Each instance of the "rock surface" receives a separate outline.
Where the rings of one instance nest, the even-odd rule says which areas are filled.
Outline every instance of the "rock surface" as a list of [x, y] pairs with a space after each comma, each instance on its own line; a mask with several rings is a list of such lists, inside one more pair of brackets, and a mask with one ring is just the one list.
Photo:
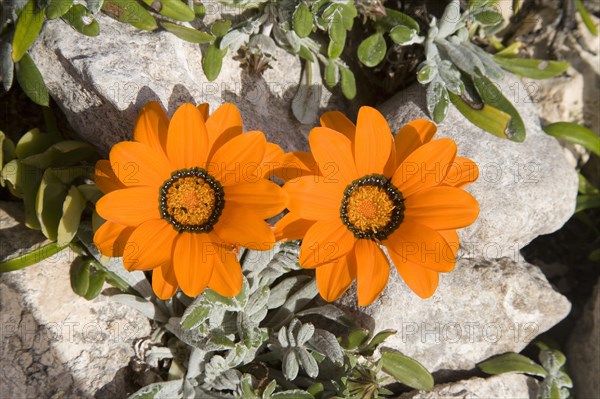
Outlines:
[[600, 351], [600, 280], [599, 280], [580, 320], [571, 334], [567, 347], [567, 354], [569, 374], [573, 378], [575, 394], [577, 398], [600, 398]]
[[[578, 184], [577, 175], [573, 167], [569, 165], [558, 142], [541, 130], [536, 110], [524, 90], [520, 90], [520, 97], [511, 98], [519, 110], [527, 130], [527, 139], [521, 144], [494, 136], [473, 125], [452, 106], [447, 117], [439, 126], [437, 137], [449, 137], [457, 142], [459, 155], [471, 158], [478, 164], [480, 172], [479, 179], [467, 189], [479, 202], [481, 211], [477, 222], [465, 229], [459, 230], [464, 257], [482, 257], [490, 259], [505, 257], [518, 258], [519, 251], [536, 237], [556, 231], [571, 217], [574, 211]], [[415, 85], [393, 97], [379, 107], [394, 131], [413, 119], [428, 118], [425, 103], [425, 90], [419, 85]], [[505, 96], [522, 83], [516, 80], [502, 85]]]
[[[57, 102], [76, 131], [86, 140], [98, 146], [105, 152], [116, 142], [130, 139], [138, 111], [147, 101], [158, 100], [170, 116], [182, 102], [208, 102], [212, 110], [224, 102], [233, 102], [241, 109], [246, 130], [262, 130], [270, 139], [288, 150], [307, 148], [306, 134], [313, 125], [301, 125], [293, 116], [290, 104], [296, 92], [301, 72], [301, 64], [298, 58], [278, 49], [275, 55], [274, 68], [266, 70], [262, 77], [249, 76], [229, 54], [225, 57], [220, 76], [213, 82], [208, 82], [202, 71], [200, 46], [186, 42], [167, 32], [143, 32], [99, 14], [101, 32], [99, 36], [90, 38], [76, 33], [62, 20], [48, 20], [41, 35], [32, 49], [31, 54], [43, 76], [50, 94]], [[327, 90], [323, 89], [318, 94], [322, 108], [335, 100]]]
[[[115, 377], [119, 370], [125, 368], [134, 354], [133, 340], [150, 335], [150, 327], [147, 319], [131, 309], [101, 296], [92, 301], [87, 301], [73, 293], [69, 281], [69, 267], [76, 255], [69, 250], [65, 250], [35, 265], [21, 270], [0, 275], [0, 398], [86, 398], [109, 399], [125, 397], [123, 382]], [[16, 205], [0, 202], [0, 240], [3, 246], [34, 240], [43, 241], [43, 235], [26, 228], [13, 218], [20, 219]]]
[[515, 262], [507, 258], [497, 260], [467, 259], [458, 260], [455, 271], [440, 275], [440, 284], [436, 292], [431, 298], [424, 300], [413, 294], [393, 269], [388, 284], [379, 298], [367, 307], [357, 309], [356, 291], [352, 288], [337, 303], [355, 314], [362, 325], [375, 330], [393, 329], [398, 332], [386, 340], [384, 345], [397, 350], [419, 361], [431, 372], [441, 370], [470, 370], [478, 363], [494, 355], [512, 351], [519, 352], [538, 335], [555, 325], [569, 313], [571, 306], [565, 297], [553, 290], [540, 270], [536, 267], [523, 261]]
[[534, 399], [537, 397], [538, 383], [536, 379], [520, 374], [504, 374], [485, 379], [481, 378], [473, 378], [453, 383], [435, 386], [433, 390], [429, 392], [412, 392], [401, 395], [399, 399], [473, 399], [477, 398], [486, 399]]

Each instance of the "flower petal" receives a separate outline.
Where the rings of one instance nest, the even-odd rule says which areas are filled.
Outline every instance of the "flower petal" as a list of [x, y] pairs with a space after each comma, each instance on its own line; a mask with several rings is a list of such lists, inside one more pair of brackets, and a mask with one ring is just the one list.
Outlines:
[[356, 258], [357, 272], [357, 286], [358, 302], [359, 306], [366, 306], [372, 303], [378, 297], [385, 287], [388, 281], [390, 270], [390, 265], [385, 255], [375, 242], [368, 240], [360, 239], [355, 243], [354, 253]]
[[106, 220], [129, 226], [137, 226], [148, 220], [156, 219], [160, 219], [159, 204], [159, 193], [158, 188], [144, 187], [133, 187], [114, 191], [103, 196], [96, 204], [96, 210], [100, 216]]
[[263, 159], [266, 148], [266, 139], [263, 133], [258, 131], [254, 131], [236, 136], [228, 141], [218, 149], [212, 157], [207, 165], [207, 170], [213, 176], [224, 186], [242, 183], [255, 182], [260, 179], [260, 165]]
[[285, 184], [283, 188], [287, 191], [289, 198], [288, 209], [296, 214], [300, 217], [311, 220], [328, 219], [339, 219], [340, 215], [340, 209], [343, 197], [345, 186], [337, 183], [328, 182], [327, 178], [318, 176], [304, 176], [289, 182]]
[[190, 297], [194, 297], [200, 294], [207, 286], [212, 276], [214, 265], [214, 259], [217, 255], [219, 250], [218, 246], [211, 239], [210, 234], [200, 234], [183, 232], [179, 234], [175, 244], [175, 249], [173, 255], [173, 264], [176, 278], [179, 285], [184, 293]]
[[320, 118], [321, 126], [329, 128], [334, 130], [343, 134], [353, 143], [355, 136], [356, 127], [353, 122], [348, 119], [344, 114], [338, 111], [330, 111], [324, 113]]
[[123, 253], [130, 235], [132, 234], [135, 228], [128, 226], [110, 222], [107, 221], [100, 226], [96, 231], [93, 239], [96, 246], [103, 255], [111, 257], [119, 257], [123, 256]]
[[421, 267], [419, 265], [406, 261], [390, 251], [390, 255], [398, 272], [404, 281], [411, 290], [420, 297], [424, 299], [431, 297], [436, 291], [439, 281], [439, 276], [438, 272]]
[[250, 183], [242, 183], [224, 187], [225, 197], [225, 201], [240, 205], [245, 207], [256, 215], [263, 219], [267, 219], [276, 215], [283, 211], [286, 207], [288, 202], [288, 195], [280, 186], [273, 182], [265, 179], [261, 179], [256, 182]]
[[211, 289], [223, 296], [230, 297], [236, 296], [240, 293], [242, 286], [242, 269], [235, 254], [229, 251], [220, 248], [220, 253], [215, 256], [214, 266], [212, 275], [208, 285]]
[[454, 160], [457, 148], [455, 142], [450, 139], [439, 139], [426, 144], [420, 147], [408, 156], [400, 165], [392, 177], [392, 182], [401, 192], [405, 199], [420, 190], [441, 184], [447, 174], [450, 165]]
[[300, 218], [295, 213], [291, 212], [284, 216], [275, 224], [274, 228], [275, 228], [274, 232], [276, 240], [279, 241], [298, 240], [303, 238], [308, 230], [316, 222], [309, 220]]
[[438, 272], [449, 272], [454, 268], [455, 262], [455, 258], [452, 251], [443, 236], [436, 231], [424, 225], [405, 220], [401, 223], [400, 227], [387, 238], [383, 243], [387, 247], [390, 252], [407, 261]]
[[170, 262], [172, 257], [174, 243], [178, 233], [171, 225], [162, 219], [146, 221], [136, 228], [128, 240], [123, 256], [123, 264], [127, 270], [150, 270]]
[[329, 302], [335, 301], [348, 289], [356, 277], [356, 266], [354, 256], [349, 255], [338, 259], [334, 262], [321, 265], [315, 269], [318, 290], [322, 298]]
[[206, 126], [201, 113], [196, 107], [191, 104], [187, 103], [180, 106], [173, 116], [168, 127], [167, 148], [168, 157], [171, 163], [176, 169], [180, 169], [196, 167], [202, 167], [206, 161], [208, 156], [208, 134]]
[[242, 117], [236, 106], [230, 103], [225, 103], [215, 110], [206, 121], [206, 127], [208, 131], [209, 158], [221, 147], [227, 142], [234, 137], [242, 134]]
[[273, 171], [273, 175], [287, 182], [288, 181], [296, 179], [303, 176], [314, 175], [321, 175], [316, 161], [311, 152], [305, 152], [299, 151], [297, 152], [292, 152], [284, 154], [276, 165]]
[[312, 153], [317, 163], [322, 175], [332, 182], [336, 182], [347, 185], [359, 177], [357, 171], [352, 153], [351, 141], [344, 135], [331, 129], [322, 127], [317, 127], [312, 129], [308, 137]]
[[111, 165], [116, 175], [125, 186], [148, 186], [159, 187], [170, 178], [173, 168], [162, 152], [157, 151], [145, 144], [134, 142], [120, 142], [113, 146], [110, 152], [110, 159]]
[[209, 117], [209, 104], [207, 103], [202, 103], [198, 105], [197, 106], [198, 111], [199, 110], [204, 121], [207, 121]]
[[167, 151], [167, 137], [169, 120], [162, 107], [158, 102], [152, 101], [145, 104], [142, 108], [139, 114], [135, 125], [133, 137], [135, 141], [142, 143], [166, 155]]
[[380, 112], [370, 107], [364, 106], [360, 108], [358, 115], [356, 135], [354, 150], [354, 158], [359, 176], [362, 176], [375, 173], [379, 174], [383, 174], [385, 166], [390, 156], [393, 143], [393, 138], [388, 123]]
[[169, 262], [170, 263], [164, 264], [160, 267], [154, 269], [152, 273], [152, 287], [155, 294], [162, 300], [166, 300], [170, 298], [174, 295], [177, 290], [178, 286], [177, 281], [174, 270], [173, 265]]
[[96, 184], [101, 191], [106, 194], [107, 193], [116, 190], [121, 189], [126, 187], [117, 177], [112, 169], [111, 164], [109, 160], [98, 160], [95, 166], [95, 175], [94, 179]]
[[471, 160], [472, 159], [461, 157], [456, 157], [454, 161], [450, 166], [448, 170], [448, 173], [442, 183], [442, 184], [460, 188], [463, 188], [476, 181], [479, 176], [479, 169], [476, 163]]
[[460, 247], [460, 242], [459, 237], [456, 230], [439, 230], [438, 232], [446, 241], [448, 245], [447, 255], [445, 254], [444, 256], [453, 256], [456, 258], [458, 251]]
[[329, 263], [346, 255], [351, 251], [354, 246], [355, 240], [354, 236], [341, 221], [338, 217], [335, 219], [317, 221], [307, 232], [302, 242], [299, 260], [300, 265], [304, 268], [312, 268], [325, 263]]
[[477, 200], [471, 195], [464, 190], [452, 187], [443, 186], [423, 190], [405, 199], [405, 212], [404, 210], [405, 221], [411, 221], [425, 225], [435, 230], [444, 230], [462, 228], [470, 225], [476, 220], [479, 213], [479, 208]]
[[265, 221], [245, 207], [231, 202], [226, 202], [222, 213], [218, 221], [214, 227], [214, 233], [223, 241], [229, 244], [238, 245], [247, 248], [258, 250], [267, 250], [272, 248], [275, 243], [275, 238], [273, 232], [270, 227]]
[[432, 140], [437, 130], [437, 126], [433, 123], [424, 119], [419, 119], [410, 122], [406, 125], [402, 127], [395, 137], [396, 163], [398, 165], [408, 157], [411, 153], [424, 144]]
[[267, 142], [266, 144], [265, 153], [262, 160], [260, 164], [261, 172], [260, 174], [262, 177], [267, 179], [274, 176], [274, 170], [280, 167], [280, 162], [284, 156], [284, 152], [278, 145], [273, 143]]

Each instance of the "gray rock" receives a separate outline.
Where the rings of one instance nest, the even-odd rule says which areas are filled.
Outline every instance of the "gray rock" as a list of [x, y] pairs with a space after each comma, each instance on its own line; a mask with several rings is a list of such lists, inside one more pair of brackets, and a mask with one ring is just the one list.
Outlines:
[[475, 378], [437, 386], [430, 392], [412, 392], [401, 395], [399, 399], [473, 399], [477, 398], [510, 399], [537, 399], [538, 383], [536, 379], [520, 374], [503, 374], [485, 379], [481, 378]]
[[[467, 189], [479, 202], [481, 211], [478, 220], [466, 229], [459, 230], [464, 257], [500, 258], [505, 257], [518, 258], [520, 249], [540, 235], [557, 231], [574, 213], [578, 182], [576, 171], [567, 161], [558, 142], [541, 130], [536, 110], [519, 81], [515, 80], [502, 85], [505, 95], [509, 95], [512, 90], [519, 93], [512, 100], [516, 105], [524, 121], [527, 131], [527, 139], [521, 144], [494, 136], [473, 125], [452, 106], [447, 117], [439, 126], [437, 137], [449, 137], [457, 142], [459, 155], [473, 159], [479, 166], [480, 178]], [[379, 107], [392, 127], [392, 131], [396, 131], [409, 121], [420, 118], [428, 118], [425, 105], [425, 90], [417, 84], [398, 94]]]
[[[80, 398], [96, 397], [102, 399], [126, 397], [122, 381], [115, 377], [121, 369], [126, 368], [134, 354], [133, 340], [150, 335], [150, 326], [147, 319], [132, 309], [101, 296], [92, 301], [88, 301], [74, 294], [70, 286], [69, 267], [76, 254], [69, 250], [65, 250], [35, 265], [21, 270], [0, 275], [0, 398], [47, 398], [51, 397]], [[25, 242], [37, 234], [15, 221], [19, 209], [2, 201], [0, 205], [0, 239], [3, 244]], [[4, 208], [10, 208], [10, 217]]]
[[447, 370], [470, 370], [478, 363], [494, 355], [512, 351], [519, 352], [538, 335], [549, 329], [565, 317], [570, 311], [570, 303], [564, 296], [554, 291], [542, 273], [538, 268], [523, 261], [515, 262], [507, 258], [497, 260], [467, 259], [458, 260], [455, 271], [440, 275], [440, 284], [436, 292], [431, 298], [424, 300], [413, 294], [393, 269], [384, 291], [376, 301], [364, 308], [357, 308], [356, 290], [350, 289], [337, 303], [358, 317], [360, 324], [375, 330], [392, 329], [398, 332], [386, 340], [385, 345], [419, 361], [430, 371]]
[[576, 397], [581, 398], [600, 398], [600, 280], [599, 280], [580, 320], [571, 334], [567, 347], [567, 355], [569, 371], [574, 383], [574, 388]]
[[[279, 49], [275, 55], [274, 68], [266, 70], [262, 77], [250, 76], [229, 53], [225, 58], [221, 73], [214, 82], [208, 82], [202, 71], [200, 47], [182, 40], [167, 32], [143, 32], [99, 14], [100, 36], [91, 38], [76, 33], [61, 20], [48, 21], [31, 51], [32, 56], [43, 76], [50, 94], [57, 102], [76, 131], [86, 140], [98, 146], [105, 152], [116, 142], [130, 139], [139, 109], [147, 102], [153, 100], [159, 101], [170, 116], [182, 102], [208, 102], [212, 110], [224, 102], [232, 102], [240, 108], [246, 130], [261, 130], [273, 141], [288, 150], [307, 148], [306, 134], [313, 125], [301, 125], [292, 115], [290, 104], [296, 92], [301, 72], [301, 64], [299, 58]], [[317, 92], [322, 108], [335, 100], [327, 90]]]

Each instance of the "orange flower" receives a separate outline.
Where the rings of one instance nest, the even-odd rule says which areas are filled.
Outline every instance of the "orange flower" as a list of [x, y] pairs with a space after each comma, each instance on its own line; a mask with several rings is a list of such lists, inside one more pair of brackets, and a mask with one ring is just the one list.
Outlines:
[[299, 263], [305, 268], [316, 268], [317, 283], [321, 296], [330, 302], [339, 298], [356, 278], [359, 305], [366, 306], [375, 300], [386, 285], [390, 270], [388, 259], [381, 247], [385, 247], [398, 272], [410, 288], [423, 299], [432, 296], [438, 286], [438, 273], [452, 271], [459, 242], [456, 229], [470, 225], [478, 217], [478, 202], [462, 188], [478, 178], [477, 164], [466, 158], [456, 157], [456, 143], [450, 139], [432, 140], [437, 126], [425, 120], [416, 120], [403, 127], [394, 138], [384, 117], [372, 107], [361, 107], [356, 126], [339, 112], [327, 112], [321, 119], [322, 127], [314, 128], [308, 137], [315, 163], [304, 153], [288, 154], [281, 158], [294, 165], [278, 174], [290, 178], [284, 187], [290, 197], [287, 214], [276, 225], [276, 238], [280, 240], [303, 239]]
[[278, 146], [267, 142], [263, 133], [255, 131], [242, 134], [242, 119], [236, 107], [225, 103], [209, 117], [207, 103], [197, 107], [185, 103], [175, 113], [170, 122], [158, 103], [152, 102], [144, 106], [135, 125], [134, 140], [118, 143], [111, 149], [110, 160], [99, 161], [96, 166], [96, 183], [105, 194], [96, 204], [97, 213], [107, 221], [95, 232], [94, 241], [103, 255], [123, 257], [123, 263], [128, 270], [152, 270], [152, 287], [160, 299], [171, 298], [179, 287], [189, 296], [198, 296], [207, 286], [225, 296], [233, 296], [240, 292], [242, 284], [242, 270], [235, 253], [237, 246], [261, 250], [271, 249], [275, 241], [273, 232], [265, 220], [281, 212], [287, 204], [287, 195], [278, 185], [265, 179], [260, 166], [267, 160], [281, 156], [282, 152]]

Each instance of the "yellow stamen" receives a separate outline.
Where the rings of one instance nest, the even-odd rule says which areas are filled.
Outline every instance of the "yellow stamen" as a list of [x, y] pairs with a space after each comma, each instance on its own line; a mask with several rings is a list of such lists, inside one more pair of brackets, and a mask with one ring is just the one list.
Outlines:
[[169, 187], [165, 196], [166, 200], [166, 212], [177, 222], [185, 226], [190, 226], [201, 225], [207, 222], [211, 216], [215, 207], [216, 198], [214, 189], [201, 177], [194, 176], [179, 178], [174, 184]]
[[390, 222], [395, 205], [382, 187], [368, 185], [356, 187], [352, 192], [348, 198], [347, 213], [346, 213], [348, 220], [357, 231], [364, 232], [371, 232], [375, 233], [384, 227]]

